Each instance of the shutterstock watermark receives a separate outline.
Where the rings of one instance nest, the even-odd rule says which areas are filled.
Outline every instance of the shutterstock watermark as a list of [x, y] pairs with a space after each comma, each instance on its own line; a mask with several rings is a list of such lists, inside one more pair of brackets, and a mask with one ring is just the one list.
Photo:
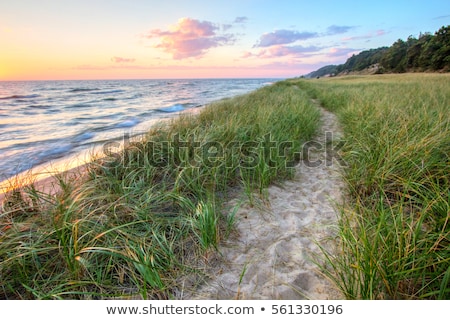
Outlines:
[[141, 165], [149, 167], [162, 168], [167, 166], [188, 167], [202, 167], [213, 168], [223, 166], [230, 168], [238, 167], [249, 169], [265, 164], [270, 167], [278, 167], [282, 165], [288, 168], [292, 168], [301, 162], [308, 167], [331, 166], [336, 164], [340, 166], [348, 166], [339, 153], [345, 144], [345, 140], [335, 139], [332, 132], [326, 132], [324, 142], [313, 140], [301, 144], [295, 141], [278, 141], [272, 138], [271, 133], [267, 133], [258, 140], [244, 141], [245, 142], [233, 140], [226, 143], [213, 140], [205, 140], [192, 135], [182, 137], [177, 133], [167, 140], [154, 140], [143, 138], [145, 135], [125, 133], [122, 139], [108, 142], [104, 144], [102, 150], [105, 160], [125, 166], [132, 166]]

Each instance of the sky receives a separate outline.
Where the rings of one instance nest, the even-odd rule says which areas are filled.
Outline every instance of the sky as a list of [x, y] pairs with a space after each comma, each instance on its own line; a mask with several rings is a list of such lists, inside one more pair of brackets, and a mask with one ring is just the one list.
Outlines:
[[230, 78], [290, 78], [306, 74], [328, 64], [340, 64], [361, 51], [391, 45], [397, 40], [427, 32], [433, 33], [443, 26], [450, 25], [450, 0], [380, 0], [376, 1], [274, 0], [206, 0], [75, 0], [0, 0], [0, 80], [74, 80], [107, 79]]

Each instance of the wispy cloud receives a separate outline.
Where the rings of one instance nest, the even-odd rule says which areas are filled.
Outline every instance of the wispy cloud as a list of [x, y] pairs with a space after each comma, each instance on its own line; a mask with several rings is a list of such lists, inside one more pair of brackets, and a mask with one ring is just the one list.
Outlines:
[[246, 23], [248, 21], [248, 17], [242, 16], [238, 17], [236, 17], [234, 21], [234, 23]]
[[432, 20], [437, 20], [450, 18], [450, 15], [444, 15], [436, 17]]
[[359, 36], [346, 37], [342, 39], [342, 41], [346, 41], [361, 40], [368, 39], [385, 35], [387, 32], [384, 30], [376, 30], [375, 32], [371, 32], [367, 34]]
[[317, 37], [319, 33], [313, 32], [301, 32], [290, 30], [277, 30], [272, 32], [263, 34], [260, 38], [255, 47], [268, 47], [276, 45], [280, 45], [293, 43], [300, 40], [305, 40]]
[[[320, 38], [328, 37], [346, 33], [358, 27], [355, 26], [340, 25], [331, 25], [322, 32], [316, 32], [289, 30], [282, 29], [261, 35], [258, 41], [251, 50], [246, 51], [241, 55], [241, 59], [257, 58], [292, 63], [297, 63], [301, 60], [303, 64], [315, 61], [319, 58], [332, 61], [345, 59], [351, 54], [359, 52], [357, 49], [342, 47], [330, 47], [328, 40], [320, 45]], [[314, 45], [302, 45], [312, 38], [318, 43]], [[385, 33], [383, 30], [378, 30], [373, 36], [379, 36]]]
[[168, 30], [153, 29], [145, 37], [149, 39], [157, 38], [161, 41], [154, 47], [161, 49], [165, 52], [171, 54], [174, 59], [178, 60], [193, 57], [202, 57], [209, 49], [234, 43], [235, 39], [234, 35], [230, 34], [220, 34], [220, 25], [207, 21], [201, 21], [189, 18], [181, 18], [177, 23]]
[[111, 61], [115, 63], [132, 63], [136, 61], [137, 60], [133, 58], [129, 58], [117, 57], [116, 56], [111, 58]]
[[248, 21], [248, 17], [242, 16], [238, 17], [236, 17], [232, 23], [225, 24], [221, 24], [221, 27], [223, 31], [226, 31], [232, 28], [237, 26], [244, 27], [247, 21]]
[[349, 56], [351, 54], [357, 53], [362, 50], [360, 50], [352, 48], [331, 48], [327, 54], [326, 55], [327, 57], [332, 58], [340, 58]]
[[277, 46], [272, 46], [268, 48], [261, 49], [256, 53], [246, 52], [240, 57], [245, 58], [255, 57], [267, 59], [283, 57], [287, 56], [291, 57], [298, 58], [309, 56], [322, 49], [316, 46], [310, 46], [306, 47], [298, 45], [294, 46], [275, 45]]
[[332, 25], [327, 28], [326, 32], [320, 33], [316, 32], [288, 30], [284, 29], [278, 30], [261, 35], [257, 43], [254, 47], [268, 47], [278, 45], [290, 44], [295, 42], [300, 41], [327, 36], [341, 34], [345, 33], [355, 28], [354, 26], [346, 26]]
[[356, 28], [353, 26], [342, 26], [332, 25], [327, 28], [327, 35], [333, 35], [345, 33], [349, 31], [350, 30]]
[[103, 66], [90, 65], [88, 64], [84, 64], [82, 65], [78, 65], [71, 68], [71, 69], [76, 70], [80, 70], [87, 71], [92, 70], [96, 71], [101, 70], [106, 70], [110, 68]]

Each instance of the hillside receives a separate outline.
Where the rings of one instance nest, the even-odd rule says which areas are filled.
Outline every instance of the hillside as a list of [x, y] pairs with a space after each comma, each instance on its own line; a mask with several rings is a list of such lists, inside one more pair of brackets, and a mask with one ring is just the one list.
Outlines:
[[382, 47], [363, 51], [358, 54], [351, 57], [343, 64], [339, 65], [328, 65], [303, 76], [307, 78], [313, 78], [354, 73], [362, 73], [366, 74], [381, 73], [425, 72], [426, 71], [434, 72], [439, 71], [446, 72], [450, 71], [450, 25], [437, 30], [433, 36], [431, 33], [420, 34], [418, 38], [409, 35], [406, 41], [399, 39], [389, 47]]

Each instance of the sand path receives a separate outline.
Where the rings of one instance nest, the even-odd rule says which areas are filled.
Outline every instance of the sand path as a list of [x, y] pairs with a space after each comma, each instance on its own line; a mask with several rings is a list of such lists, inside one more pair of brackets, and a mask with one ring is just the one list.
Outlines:
[[[312, 262], [313, 254], [320, 254], [316, 241], [325, 244], [336, 231], [337, 215], [334, 204], [342, 200], [344, 186], [339, 171], [342, 167], [335, 161], [330, 162], [331, 154], [325, 147], [328, 138], [332, 132], [335, 141], [342, 135], [336, 116], [320, 107], [318, 102], [314, 100], [321, 112], [322, 123], [319, 133], [315, 138], [309, 157], [310, 162], [302, 161], [297, 165], [295, 178], [280, 185], [273, 185], [268, 188], [269, 205], [256, 206], [242, 205], [237, 212], [237, 235], [219, 248], [222, 258], [211, 274], [210, 280], [193, 294], [186, 294], [185, 299], [310, 299], [319, 300], [343, 298], [330, 281], [320, 273], [318, 267]], [[230, 205], [237, 204], [236, 199]]]

